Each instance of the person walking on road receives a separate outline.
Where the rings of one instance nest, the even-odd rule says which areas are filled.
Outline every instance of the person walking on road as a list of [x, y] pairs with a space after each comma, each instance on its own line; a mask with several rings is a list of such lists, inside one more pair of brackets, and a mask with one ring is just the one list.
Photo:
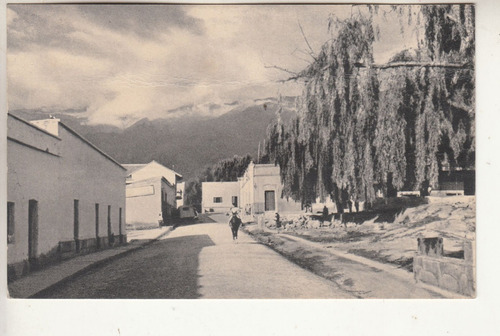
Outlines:
[[325, 205], [322, 212], [322, 218], [321, 225], [323, 226], [325, 221], [329, 220], [328, 219], [329, 213], [327, 206]]
[[237, 211], [233, 211], [231, 217], [229, 221], [229, 225], [231, 229], [232, 232], [233, 240], [237, 240], [238, 238], [238, 231], [240, 226], [242, 222], [238, 215], [238, 213]]

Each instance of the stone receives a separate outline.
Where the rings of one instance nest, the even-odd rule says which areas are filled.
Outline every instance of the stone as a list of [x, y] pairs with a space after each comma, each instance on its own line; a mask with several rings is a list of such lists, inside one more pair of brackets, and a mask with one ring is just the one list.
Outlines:
[[423, 260], [423, 269], [427, 271], [437, 275], [440, 274], [440, 268], [439, 261], [429, 260], [431, 259], [427, 258]]
[[316, 229], [320, 227], [321, 226], [321, 222], [318, 220], [311, 220], [309, 223], [309, 227], [312, 228]]
[[457, 292], [459, 292], [459, 285], [456, 279], [452, 276], [448, 274], [445, 274], [441, 276], [440, 283], [440, 287], [450, 291]]
[[423, 270], [422, 270], [419, 275], [418, 280], [431, 285], [438, 286], [438, 282], [437, 279], [433, 273]]
[[413, 268], [415, 271], [416, 267], [422, 268], [422, 257], [418, 256], [415, 256], [413, 259]]
[[472, 263], [474, 262], [475, 242], [474, 242], [470, 240], [465, 240], [464, 243], [464, 258], [466, 262]]

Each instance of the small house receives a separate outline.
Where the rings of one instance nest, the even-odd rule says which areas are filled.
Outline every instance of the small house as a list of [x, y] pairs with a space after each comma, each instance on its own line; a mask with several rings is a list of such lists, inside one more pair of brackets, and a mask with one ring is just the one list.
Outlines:
[[171, 169], [164, 166], [154, 161], [147, 164], [124, 164], [127, 170], [126, 186], [127, 224], [129, 228], [137, 228], [158, 227], [164, 225], [169, 225], [177, 207], [177, 187], [181, 182], [182, 176]]

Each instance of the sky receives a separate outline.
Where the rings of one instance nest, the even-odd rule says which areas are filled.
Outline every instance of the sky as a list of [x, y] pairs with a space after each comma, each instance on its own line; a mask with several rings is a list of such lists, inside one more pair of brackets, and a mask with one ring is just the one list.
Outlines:
[[[175, 117], [186, 111], [181, 106], [194, 105], [190, 112], [208, 117], [229, 109], [210, 109], [213, 104], [230, 107], [230, 103], [282, 95], [293, 96], [301, 94], [302, 83], [280, 83], [288, 74], [272, 67], [279, 66], [298, 73], [312, 61], [305, 38], [315, 54], [331, 36], [327, 28], [329, 15], [345, 18], [352, 14], [352, 6], [330, 5], [42, 5], [12, 4], [7, 6], [7, 66], [9, 111], [22, 109], [69, 113], [84, 118], [88, 124], [105, 124], [124, 127], [144, 117], [151, 119]], [[416, 45], [416, 37], [411, 34], [401, 35], [391, 19], [380, 24], [381, 38], [374, 47], [376, 62], [383, 62], [396, 52]]]

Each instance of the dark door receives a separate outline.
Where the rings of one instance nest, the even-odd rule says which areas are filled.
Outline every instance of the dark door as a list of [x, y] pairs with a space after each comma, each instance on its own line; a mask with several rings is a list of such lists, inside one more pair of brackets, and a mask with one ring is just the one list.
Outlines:
[[76, 246], [76, 250], [77, 252], [80, 250], [79, 241], [79, 202], [78, 200], [74, 200], [74, 238]]
[[100, 247], [99, 232], [99, 205], [97, 202], [95, 205], [95, 227], [96, 243], [96, 247], [98, 248]]
[[120, 243], [123, 243], [123, 239], [122, 224], [122, 209], [120, 206], [119, 211], [119, 235]]
[[275, 191], [265, 191], [265, 211], [274, 211], [275, 209]]
[[108, 230], [108, 242], [110, 246], [113, 244], [113, 238], [114, 238], [112, 233], [111, 218], [111, 207], [112, 206], [108, 205], [107, 226]]
[[38, 202], [35, 200], [29, 200], [29, 215], [28, 219], [29, 223], [28, 228], [28, 259], [30, 264], [36, 262], [38, 243]]
[[161, 206], [162, 210], [162, 219], [163, 223], [160, 225], [167, 225], [168, 223], [169, 218], [167, 198], [167, 194], [162, 192], [162, 202]]

